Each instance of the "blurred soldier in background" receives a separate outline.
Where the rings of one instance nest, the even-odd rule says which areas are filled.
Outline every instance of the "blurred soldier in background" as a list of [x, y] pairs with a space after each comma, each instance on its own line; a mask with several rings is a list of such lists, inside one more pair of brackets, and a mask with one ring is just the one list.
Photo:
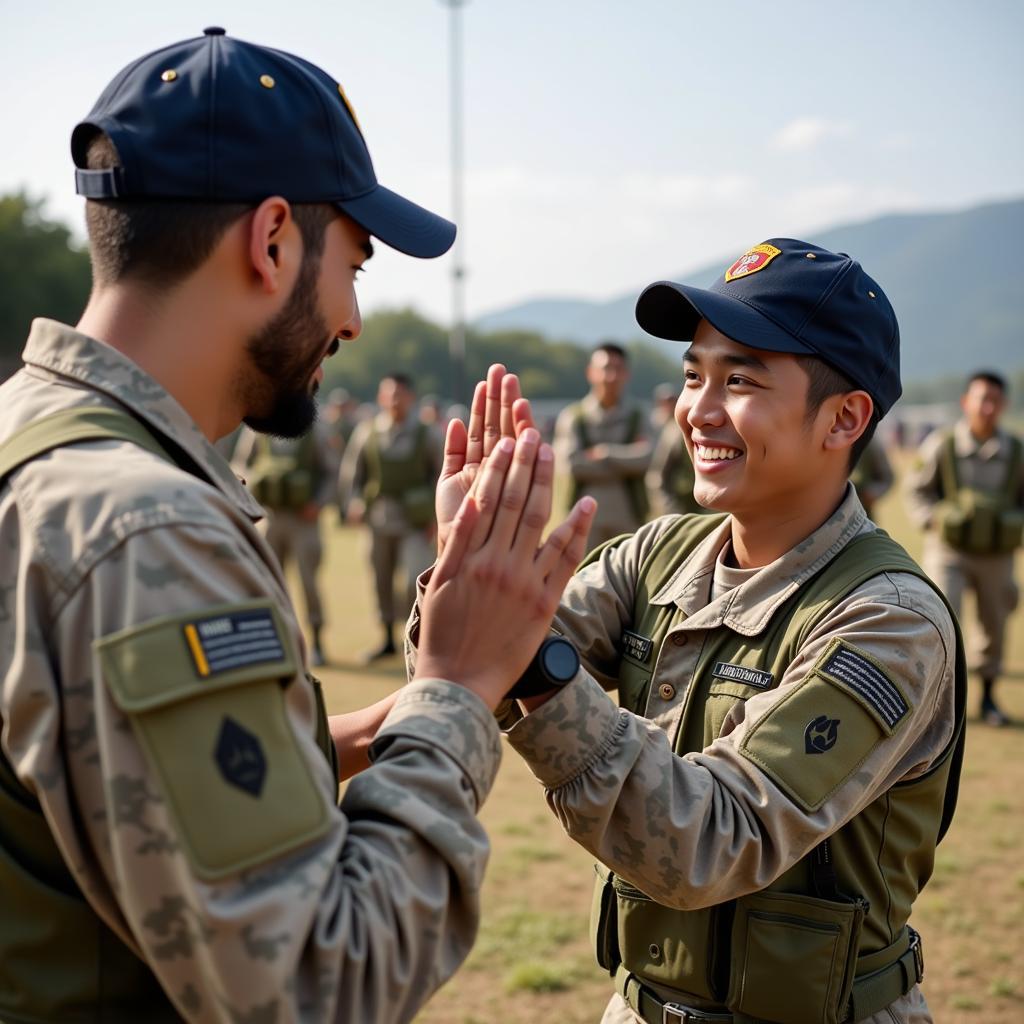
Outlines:
[[323, 666], [326, 660], [322, 648], [323, 608], [316, 577], [323, 557], [320, 531], [320, 512], [335, 495], [336, 472], [332, 472], [332, 455], [327, 430], [317, 422], [302, 438], [278, 438], [244, 428], [236, 446], [232, 464], [267, 513], [259, 527], [284, 569], [293, 558], [298, 568], [311, 640], [310, 660], [313, 666]]
[[558, 417], [555, 434], [555, 449], [572, 477], [570, 504], [574, 504], [584, 494], [594, 496], [598, 505], [589, 543], [596, 545], [618, 535], [634, 531], [647, 520], [649, 508], [644, 478], [651, 455], [647, 417], [641, 407], [624, 399], [624, 394], [629, 378], [628, 357], [624, 349], [607, 341], [594, 348], [585, 373], [591, 391], [582, 401], [568, 406]]
[[894, 475], [884, 448], [877, 437], [873, 437], [865, 450], [857, 461], [850, 475], [850, 480], [854, 487], [869, 518], [874, 520], [876, 503], [893, 487]]
[[329, 455], [329, 470], [334, 486], [334, 492], [331, 496], [333, 501], [338, 502], [338, 479], [344, 451], [357, 423], [357, 415], [358, 403], [345, 388], [333, 388], [327, 398], [319, 421], [323, 424]]
[[[433, 428], [421, 422], [415, 412], [416, 397], [412, 381], [402, 373], [392, 373], [381, 379], [377, 399], [380, 413], [356, 426], [342, 464], [341, 489], [348, 522], [368, 524], [370, 541], [369, 552], [383, 637], [380, 645], [366, 654], [367, 662], [395, 654], [394, 622], [406, 616], [414, 598], [416, 579], [434, 560], [434, 490], [441, 468], [443, 441]], [[401, 566], [406, 579], [401, 601], [395, 599], [395, 572]]]
[[650, 466], [645, 478], [654, 515], [697, 513], [706, 511], [696, 500], [693, 493], [695, 477], [692, 461], [687, 450], [683, 436], [676, 422], [672, 420], [664, 425], [656, 443]]
[[1006, 622], [1019, 601], [1013, 574], [1014, 553], [1021, 543], [1024, 518], [1024, 477], [1021, 441], [998, 426], [1007, 401], [1007, 383], [1001, 375], [986, 370], [973, 373], [961, 398], [962, 417], [951, 430], [934, 431], [921, 445], [918, 462], [908, 484], [909, 510], [913, 519], [927, 531], [923, 564], [959, 615], [965, 589], [974, 590], [979, 631], [971, 643], [970, 666], [981, 678], [983, 690], [980, 711], [983, 721], [992, 726], [1008, 725], [1008, 719], [994, 700], [994, 687], [1002, 668]]
[[652, 407], [649, 418], [652, 438], [658, 438], [666, 424], [674, 423], [674, 411], [679, 392], [678, 386], [670, 382], [662, 382], [655, 387], [652, 393]]

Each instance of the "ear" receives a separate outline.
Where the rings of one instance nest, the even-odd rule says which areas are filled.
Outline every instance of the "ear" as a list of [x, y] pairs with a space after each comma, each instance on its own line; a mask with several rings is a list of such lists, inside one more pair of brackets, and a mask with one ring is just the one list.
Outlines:
[[832, 400], [832, 416], [831, 423], [823, 441], [826, 450], [848, 450], [860, 437], [869, 424], [873, 413], [873, 400], [866, 392], [858, 390], [835, 396]]
[[254, 211], [250, 221], [248, 252], [253, 278], [260, 291], [266, 294], [273, 294], [283, 289], [290, 289], [298, 273], [302, 258], [302, 243], [301, 234], [293, 218], [290, 203], [279, 195], [264, 200]]

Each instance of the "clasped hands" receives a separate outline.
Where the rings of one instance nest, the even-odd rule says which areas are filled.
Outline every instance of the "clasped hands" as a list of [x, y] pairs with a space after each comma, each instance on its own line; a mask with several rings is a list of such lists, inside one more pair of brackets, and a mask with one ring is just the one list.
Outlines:
[[586, 542], [596, 505], [591, 497], [582, 497], [564, 520], [543, 540], [543, 532], [551, 515], [555, 456], [534, 425], [529, 402], [521, 396], [518, 378], [496, 363], [474, 391], [468, 427], [457, 419], [448, 424], [442, 472], [437, 487], [438, 559], [423, 598], [415, 678], [440, 677], [464, 684], [494, 709], [525, 670], [548, 631], [566, 583], [586, 551]]

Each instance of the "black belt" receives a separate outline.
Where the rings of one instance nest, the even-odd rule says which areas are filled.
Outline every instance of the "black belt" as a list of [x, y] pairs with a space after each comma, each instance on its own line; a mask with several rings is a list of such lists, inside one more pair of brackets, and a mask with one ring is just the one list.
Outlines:
[[[862, 1021], [888, 1006], [907, 993], [923, 979], [924, 966], [920, 935], [908, 926], [909, 946], [902, 956], [884, 967], [854, 979], [846, 1021], [853, 1022]], [[643, 985], [635, 975], [629, 975], [622, 987], [622, 994], [630, 1008], [649, 1024], [697, 1024], [702, 1021], [734, 1022], [732, 1013], [702, 1010], [662, 999], [650, 989]]]

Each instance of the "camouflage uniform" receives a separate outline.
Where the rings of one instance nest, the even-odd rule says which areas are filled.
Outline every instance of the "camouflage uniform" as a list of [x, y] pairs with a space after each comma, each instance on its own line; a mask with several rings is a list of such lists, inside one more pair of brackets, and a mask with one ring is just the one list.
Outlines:
[[[674, 750], [702, 647], [724, 629], [755, 640], [772, 614], [834, 554], [858, 535], [874, 529], [851, 489], [837, 512], [809, 537], [765, 569], [740, 570], [723, 564], [730, 537], [729, 520], [714, 530], [681, 565], [652, 603], [680, 609], [686, 615], [646, 661], [651, 676], [643, 715], [618, 708], [603, 690], [617, 688], [630, 646], [631, 615], [640, 567], [658, 540], [678, 517], [663, 517], [606, 549], [569, 582], [554, 627], [577, 646], [585, 666], [576, 680], [524, 718], [512, 713], [508, 739], [544, 785], [547, 801], [567, 832], [601, 862], [659, 904], [682, 909], [709, 907], [766, 887], [898, 782], [922, 777], [948, 744], [954, 729], [955, 628], [942, 600], [925, 582], [909, 574], [877, 575], [842, 599], [817, 625], [775, 688], [730, 681], [723, 686], [732, 699], [741, 694], [708, 747], [679, 756]], [[785, 763], [758, 762], [744, 753], [744, 741], [817, 678], [821, 656], [838, 636], [899, 676], [909, 716], [897, 733], [879, 736], [870, 749], [851, 751], [855, 767], [812, 811], [787, 794]], [[932, 1019], [917, 986], [882, 1011], [865, 1019], [873, 1024], [924, 1024]], [[617, 994], [608, 1006], [603, 1024], [632, 1024], [637, 1019]], [[868, 954], [887, 945], [893, 938], [865, 931], [862, 945]], [[791, 749], [803, 752], [804, 734], [792, 737]], [[668, 987], [661, 998], [677, 998]]]
[[[581, 401], [564, 409], [556, 421], [555, 448], [564, 468], [568, 470], [577, 493], [573, 499], [588, 493], [599, 503], [589, 538], [592, 547], [617, 535], [636, 530], [646, 518], [646, 510], [637, 508], [635, 494], [643, 491], [643, 479], [651, 457], [651, 445], [647, 432], [647, 417], [633, 404], [624, 401], [609, 409], [603, 408], [591, 393]], [[601, 460], [590, 460], [585, 457], [586, 448], [604, 444], [610, 448], [607, 457]]]
[[[303, 671], [302, 637], [276, 560], [254, 526], [260, 510], [178, 403], [124, 355], [65, 326], [39, 319], [24, 352], [26, 367], [0, 389], [0, 442], [39, 416], [74, 406], [126, 407], [194, 469], [190, 473], [130, 443], [103, 441], [58, 449], [10, 474], [0, 494], [0, 549], [5, 553], [0, 627], [5, 661], [0, 702], [3, 759], [13, 768], [21, 808], [46, 821], [65, 881], [53, 881], [53, 864], [17, 863], [20, 885], [46, 898], [30, 918], [13, 919], [10, 899], [0, 905], [0, 1019], [20, 1021], [167, 1020], [155, 1005], [126, 1011], [109, 995], [101, 1005], [61, 1004], [60, 993], [72, 982], [53, 968], [44, 906], [74, 903], [86, 924], [74, 939], [100, 990], [113, 946], [132, 951], [152, 970], [180, 1016], [194, 1022], [405, 1021], [466, 956], [477, 928], [479, 887], [488, 847], [475, 813], [491, 787], [500, 757], [497, 727], [485, 705], [465, 688], [442, 680], [420, 681], [404, 689], [374, 742], [374, 765], [351, 782], [339, 808], [336, 777], [317, 743], [318, 692]], [[265, 625], [272, 651], [217, 666], [216, 634], [246, 616]], [[16, 1003], [19, 977], [43, 977], [54, 995], [51, 1014], [20, 1014]], [[11, 870], [10, 824], [0, 820], [0, 870]]]

